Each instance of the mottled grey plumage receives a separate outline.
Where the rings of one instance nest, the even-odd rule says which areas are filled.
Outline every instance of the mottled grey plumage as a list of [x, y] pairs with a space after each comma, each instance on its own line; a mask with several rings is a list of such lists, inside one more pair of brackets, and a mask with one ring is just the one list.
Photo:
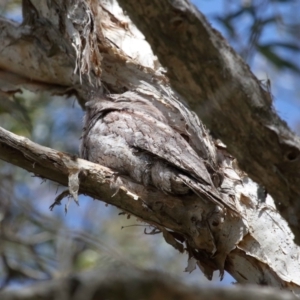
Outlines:
[[146, 186], [151, 185], [167, 193], [178, 194], [186, 194], [191, 190], [203, 200], [209, 200], [220, 206], [225, 207], [222, 198], [212, 182], [211, 177], [203, 160], [180, 133], [175, 128], [171, 127], [166, 116], [149, 100], [137, 96], [130, 98], [120, 95], [114, 95], [101, 100], [88, 102], [81, 148], [81, 156], [86, 159], [114, 169], [120, 174], [127, 175], [135, 181]]

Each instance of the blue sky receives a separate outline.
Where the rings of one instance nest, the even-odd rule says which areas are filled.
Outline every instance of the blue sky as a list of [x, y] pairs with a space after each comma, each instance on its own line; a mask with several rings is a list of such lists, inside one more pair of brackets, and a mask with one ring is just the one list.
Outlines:
[[[289, 70], [281, 70], [279, 71], [275, 68], [260, 55], [256, 54], [252, 60], [250, 66], [252, 70], [259, 79], [265, 79], [269, 78], [271, 81], [271, 90], [273, 97], [273, 102], [275, 109], [282, 119], [286, 121], [294, 131], [300, 123], [300, 91], [299, 84], [300, 76], [294, 72]], [[243, 1], [201, 0], [194, 0], [193, 2], [198, 8], [209, 20], [213, 27], [217, 29], [226, 37], [226, 33], [222, 25], [211, 17], [217, 14], [223, 14], [228, 6], [232, 7], [235, 3], [239, 3]], [[282, 41], [291, 41], [290, 37], [275, 24], [266, 27], [262, 36], [261, 37], [261, 42]], [[275, 10], [283, 14], [289, 14], [293, 13], [293, 10], [297, 12], [300, 8], [300, 1], [294, 1], [293, 5], [281, 4], [274, 6], [269, 5], [261, 14], [263, 16], [271, 15]], [[280, 48], [280, 54], [293, 61], [300, 62], [300, 53], [291, 52]], [[238, 25], [242, 29], [250, 22], [246, 15]]]
[[[289, 70], [279, 71], [272, 67], [261, 55], [255, 55], [250, 64], [252, 70], [260, 80], [271, 79], [271, 86], [274, 104], [275, 109], [282, 119], [286, 121], [292, 129], [296, 129], [297, 124], [300, 124], [300, 91], [299, 84], [300, 76]], [[240, 4], [242, 0], [231, 1], [225, 0], [193, 0], [193, 2], [198, 8], [208, 19], [211, 23], [213, 27], [217, 29], [226, 37], [226, 33], [223, 26], [213, 18], [214, 15], [219, 14], [224, 14], [224, 11], [228, 12], [229, 7], [231, 8]], [[300, 10], [300, 1], [293, 1], [292, 5], [282, 4], [277, 4], [268, 5], [264, 11], [260, 12], [261, 16], [271, 15], [275, 11], [284, 15], [297, 14]], [[270, 25], [264, 30], [264, 34], [260, 37], [262, 42], [268, 42], [276, 40], [283, 41], [290, 41], [289, 37], [277, 25]], [[294, 61], [300, 62], [300, 53], [293, 53], [283, 49], [279, 49], [282, 55]], [[8, 17], [20, 21], [20, 10], [17, 9], [9, 12]], [[249, 19], [245, 15], [238, 25], [242, 30], [249, 23]], [[253, 0], [256, 4], [258, 1]]]
[[[261, 55], [256, 54], [251, 61], [250, 67], [258, 79], [265, 79], [269, 78], [271, 81], [271, 90], [273, 97], [273, 104], [280, 117], [286, 121], [293, 130], [296, 130], [296, 126], [300, 124], [300, 100], [299, 102], [300, 91], [299, 84], [300, 76], [289, 70], [278, 71], [273, 67]], [[211, 17], [217, 14], [223, 14], [225, 9], [224, 4], [229, 5], [229, 1], [213, 0], [194, 0], [193, 2], [198, 8], [208, 19], [214, 28], [217, 29], [226, 37], [226, 33], [223, 26]], [[261, 42], [268, 42], [276, 40], [288, 41], [289, 37], [278, 30], [277, 26], [271, 25], [266, 28], [261, 38]], [[281, 50], [281, 54], [290, 59], [300, 61], [300, 53], [291, 53], [287, 51]], [[229, 274], [226, 274], [223, 281], [219, 284], [228, 285], [235, 281]], [[249, 21], [246, 17], [242, 19], [242, 23], [238, 24], [242, 31]], [[286, 10], [287, 5], [284, 6], [278, 8], [284, 13], [289, 13]], [[271, 14], [272, 12], [269, 7], [263, 14]], [[242, 1], [234, 1], [238, 3]], [[298, 128], [298, 134], [300, 132]]]
[[[38, 209], [44, 210], [51, 215], [56, 214], [60, 215], [66, 222], [69, 227], [74, 229], [81, 228], [90, 228], [95, 219], [87, 222], [85, 216], [85, 208], [93, 206], [93, 210], [97, 216], [96, 222], [104, 222], [109, 218], [114, 218], [119, 221], [118, 213], [119, 211], [110, 207], [107, 208], [102, 202], [91, 202], [89, 198], [81, 197], [80, 200], [81, 205], [79, 208], [73, 203], [70, 205], [69, 212], [66, 217], [62, 216], [64, 214], [62, 206], [55, 208], [54, 213], [49, 213], [48, 208], [54, 198], [53, 191], [57, 186], [51, 187], [52, 184], [48, 182], [41, 185], [39, 179], [34, 179], [30, 178], [31, 186], [27, 182], [19, 185], [16, 194], [20, 199], [25, 197], [43, 199], [38, 205]], [[294, 73], [290, 71], [277, 71], [266, 62], [263, 57], [256, 55], [251, 62], [251, 67], [253, 71], [259, 79], [263, 79], [270, 78], [272, 83], [272, 93], [274, 97], [274, 106], [279, 115], [293, 128], [300, 122], [300, 103], [298, 99], [300, 94], [300, 90], [297, 84], [299, 77]], [[214, 27], [220, 31], [226, 36], [224, 29], [221, 25], [211, 18], [215, 13], [224, 13], [224, 4], [228, 1], [214, 0], [198, 0], [194, 2], [199, 8], [208, 18]], [[155, 236], [155, 243], [160, 245], [153, 250], [153, 255], [161, 256], [165, 259], [182, 260], [182, 271], [186, 265], [186, 257], [173, 255], [175, 250], [166, 244], [159, 236]], [[60, 148], [59, 141], [65, 143], [64, 135], [68, 136], [60, 129], [65, 127], [66, 114], [59, 114], [58, 109], [56, 115], [56, 126], [54, 129], [60, 132], [56, 133], [57, 140], [55, 145], [53, 141], [51, 146], [59, 150]], [[274, 26], [270, 26], [264, 33], [262, 39], [265, 41], [274, 40], [275, 37], [285, 39], [285, 36], [280, 36], [278, 29]], [[144, 241], [143, 230], [142, 228], [137, 236], [132, 230], [124, 230], [124, 235], [128, 235], [128, 240], [132, 241], [132, 244], [139, 244], [138, 238]], [[199, 281], [199, 271], [190, 274], [182, 273], [185, 279], [191, 278], [190, 281], [195, 283]], [[228, 285], [235, 280], [231, 276], [226, 275], [223, 281], [217, 284]], [[109, 237], [107, 243], [114, 243], [118, 249], [118, 242]], [[80, 119], [79, 115], [83, 112], [78, 108], [76, 116], [76, 120]], [[243, 21], [245, 26], [249, 20], [246, 17]], [[287, 56], [292, 55], [286, 51], [282, 54]], [[46, 185], [49, 192], [45, 192], [43, 185]], [[299, 59], [299, 54], [295, 54], [294, 59]], [[74, 110], [70, 110], [70, 115], [74, 116]], [[74, 143], [79, 142], [75, 137]], [[124, 224], [120, 220], [120, 227]], [[152, 237], [147, 236], [147, 241]], [[133, 219], [132, 224], [137, 223]], [[215, 277], [219, 277], [216, 271]], [[40, 131], [44, 132], [44, 127]], [[130, 236], [131, 233], [136, 236]], [[242, 28], [244, 24], [240, 24]], [[154, 254], [155, 251], [160, 252]], [[269, 14], [269, 11], [264, 12]]]

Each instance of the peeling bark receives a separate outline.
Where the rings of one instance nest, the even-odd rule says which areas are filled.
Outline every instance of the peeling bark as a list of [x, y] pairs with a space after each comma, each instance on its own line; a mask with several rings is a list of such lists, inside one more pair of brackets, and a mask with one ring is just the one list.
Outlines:
[[[33, 89], [61, 90], [66, 93], [73, 91], [77, 94], [82, 104], [89, 101], [89, 113], [93, 113], [92, 105], [100, 105], [103, 110], [111, 111], [112, 100], [116, 102], [115, 110], [136, 110], [137, 129], [145, 125], [151, 118], [158, 118], [160, 122], [181, 137], [176, 139], [176, 147], [181, 143], [181, 150], [187, 149], [185, 161], [169, 154], [160, 158], [171, 161], [179, 169], [185, 170], [185, 175], [208, 181], [215, 194], [222, 199], [219, 204], [226, 203], [221, 211], [212, 203], [178, 185], [174, 194], [167, 188], [157, 188], [159, 184], [148, 184], [131, 174], [129, 165], [124, 173], [101, 166], [39, 145], [1, 129], [0, 134], [0, 158], [36, 174], [67, 186], [75, 199], [78, 191], [116, 206], [161, 230], [166, 241], [180, 251], [188, 251], [189, 259], [188, 272], [197, 265], [209, 279], [216, 269], [222, 274], [225, 269], [239, 282], [262, 284], [289, 289], [299, 296], [300, 276], [299, 247], [292, 242], [294, 237], [288, 226], [275, 209], [271, 197], [261, 193], [261, 187], [252, 181], [240, 170], [234, 157], [228, 154], [225, 145], [212, 139], [196, 115], [183, 104], [183, 99], [172, 90], [162, 68], [141, 35], [115, 2], [110, 7], [110, 2], [84, 1], [67, 1], [59, 6], [55, 1], [50, 1], [52, 5], [47, 6], [44, 2], [27, 0], [30, 9], [24, 11], [24, 22], [20, 26], [1, 19], [1, 38], [5, 43], [1, 45], [0, 68], [11, 71], [14, 79], [10, 87], [4, 76], [0, 82], [0, 89], [8, 95], [20, 87], [30, 87], [29, 77], [33, 76]], [[147, 104], [147, 122], [142, 121], [142, 116], [139, 110], [141, 103]], [[159, 143], [155, 155], [159, 155], [159, 150], [171, 144], [169, 139], [165, 144]], [[137, 45], [143, 48], [143, 55], [137, 54]], [[230, 85], [240, 81], [236, 78], [231, 77]], [[88, 146], [93, 148], [99, 133], [95, 132], [95, 141]], [[90, 154], [83, 150], [84, 157], [91, 159]], [[197, 166], [202, 170], [201, 176], [195, 171]], [[43, 25], [48, 34], [42, 36]], [[110, 121], [117, 122], [123, 114]], [[126, 135], [122, 128], [117, 134]], [[155, 149], [153, 144], [144, 150]], [[94, 160], [104, 164], [97, 156]], [[6, 62], [7, 58], [11, 58], [11, 65]], [[251, 75], [249, 80], [253, 83], [255, 79]], [[187, 88], [194, 88], [187, 83]], [[62, 39], [63, 44], [57, 44]]]
[[300, 244], [300, 178], [299, 174], [300, 164], [300, 140], [277, 115], [272, 106], [272, 98], [269, 91], [264, 90], [261, 83], [251, 72], [248, 65], [240, 58], [217, 31], [213, 29], [203, 15], [188, 1], [181, 0], [163, 1], [150, 1], [119, 0], [139, 29], [143, 32], [163, 66], [167, 68], [167, 74], [173, 88], [180, 93], [211, 131], [214, 136], [221, 139], [228, 147], [229, 152], [236, 157], [241, 168], [248, 173], [251, 178], [265, 187], [275, 200], [277, 209], [288, 222], [296, 238], [296, 242]]
[[[263, 202], [257, 196], [258, 186], [245, 176], [238, 181], [229, 177], [224, 179], [224, 187], [233, 184], [236, 197], [240, 200], [235, 202], [236, 207], [244, 215], [239, 217], [231, 214], [222, 215], [222, 221], [216, 224], [215, 221], [220, 219], [217, 211], [213, 214], [207, 214], [207, 220], [213, 226], [210, 230], [201, 223], [206, 211], [211, 211], [211, 205], [202, 201], [195, 195], [176, 196], [166, 194], [150, 186], [146, 187], [131, 180], [127, 177], [118, 174], [107, 168], [46, 147], [35, 144], [26, 138], [19, 137], [1, 128], [0, 133], [0, 158], [23, 168], [43, 178], [49, 179], [72, 188], [77, 186], [69, 183], [73, 175], [79, 173], [80, 181], [79, 193], [83, 193], [116, 206], [128, 213], [134, 215], [158, 228], [164, 227], [164, 236], [167, 242], [179, 249], [186, 249], [206, 276], [211, 280], [214, 270], [226, 270], [241, 283], [250, 283], [265, 284], [282, 288], [288, 288], [298, 295], [299, 291], [300, 266], [298, 260], [299, 249], [292, 241], [293, 237], [288, 227], [273, 207]], [[236, 174], [231, 163], [233, 159], [227, 156], [224, 160], [226, 168], [232, 170], [232, 174]], [[209, 253], [212, 241], [216, 247], [214, 255]], [[229, 189], [233, 193], [233, 186]]]

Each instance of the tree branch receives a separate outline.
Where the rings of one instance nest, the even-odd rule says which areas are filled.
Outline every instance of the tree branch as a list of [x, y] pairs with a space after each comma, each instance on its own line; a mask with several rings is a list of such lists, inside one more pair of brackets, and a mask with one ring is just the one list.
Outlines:
[[239, 57], [218, 32], [211, 27], [203, 15], [188, 1], [179, 0], [165, 1], [150, 1], [118, 0], [123, 7], [146, 37], [160, 61], [168, 69], [167, 74], [174, 89], [180, 93], [211, 131], [214, 136], [219, 138], [228, 146], [228, 150], [236, 157], [241, 168], [246, 171], [253, 180], [262, 184], [275, 199], [277, 208], [289, 224], [296, 237], [296, 242], [300, 244], [300, 178], [299, 174], [300, 164], [300, 139], [292, 133], [284, 121], [280, 119], [272, 108], [272, 101], [270, 93], [262, 88], [261, 83], [257, 80], [243, 60]]
[[[161, 222], [155, 216], [151, 216], [140, 201], [136, 201], [137, 197], [135, 193], [126, 189], [125, 184], [132, 185], [136, 189], [143, 188], [130, 182], [127, 178], [120, 177], [111, 170], [105, 167], [76, 157], [66, 153], [57, 151], [34, 143], [28, 139], [9, 132], [0, 127], [0, 159], [16, 165], [42, 178], [48, 179], [66, 186], [70, 186], [69, 182], [72, 175], [75, 174], [80, 177], [80, 186], [79, 193], [84, 194], [120, 208], [128, 213], [136, 215], [150, 223]], [[166, 197], [159, 192], [149, 190], [145, 196], [146, 192], [140, 192], [145, 198], [154, 199]], [[178, 228], [173, 221], [169, 226], [174, 229]], [[175, 198], [170, 197], [167, 201], [173, 201]], [[113, 197], [111, 196], [118, 191]]]
[[[47, 26], [47, 24], [41, 24], [39, 29], [27, 26], [10, 21], [6, 19], [0, 18], [0, 36], [1, 42], [0, 49], [1, 53], [0, 62], [0, 68], [25, 78], [29, 78], [33, 81], [42, 82], [49, 84], [68, 86], [74, 85], [79, 82], [77, 76], [73, 75], [75, 66], [73, 55], [74, 51], [69, 42], [54, 30], [53, 26]], [[54, 45], [61, 45], [57, 49], [53, 49]]]
[[[166, 241], [180, 251], [184, 251], [183, 240], [188, 247], [187, 251], [197, 259], [191, 258], [187, 270], [192, 271], [198, 265], [204, 272], [207, 277], [211, 278], [214, 270], [224, 268], [240, 282], [269, 284], [273, 286], [285, 287], [298, 293], [299, 276], [300, 268], [296, 253], [300, 250], [292, 243], [292, 236], [278, 214], [269, 207], [260, 204], [255, 196], [248, 196], [247, 191], [253, 192], [253, 184], [247, 178], [238, 186], [240, 201], [236, 207], [241, 211], [247, 208], [249, 212], [241, 218], [230, 214], [208, 234], [194, 221], [203, 217], [203, 211], [207, 210], [208, 203], [201, 202], [197, 197], [191, 195], [180, 198], [170, 195], [164, 194], [153, 188], [139, 185], [105, 167], [83, 160], [71, 155], [38, 145], [26, 138], [18, 136], [0, 128], [0, 159], [7, 161], [23, 168], [43, 178], [49, 179], [69, 187], [70, 191], [82, 193], [118, 207], [127, 213], [132, 214], [160, 229]], [[217, 247], [218, 251], [214, 257], [208, 257], [202, 249], [209, 241], [212, 233], [218, 241]], [[286, 251], [292, 257], [285, 262], [283, 271], [281, 256], [285, 257]], [[218, 220], [217, 215], [213, 214], [206, 221], [210, 222]], [[272, 239], [266, 238], [266, 233], [272, 230], [273, 234]], [[279, 249], [286, 249], [281, 255]], [[79, 189], [77, 181], [78, 176], [80, 181]], [[277, 244], [272, 243], [275, 238]]]
[[[225, 200], [233, 204], [237, 213], [212, 210], [212, 205], [203, 201], [192, 193], [178, 197], [163, 193], [150, 186], [145, 187], [104, 167], [91, 163], [70, 155], [41, 146], [1, 129], [0, 134], [0, 158], [23, 168], [40, 176], [69, 186], [69, 191], [76, 200], [78, 191], [116, 206], [127, 212], [136, 216], [161, 230], [166, 241], [180, 251], [187, 251], [190, 257], [187, 271], [192, 271], [197, 265], [209, 279], [215, 270], [220, 270], [221, 276], [225, 268], [238, 282], [264, 284], [290, 289], [299, 295], [300, 277], [300, 263], [298, 259], [299, 248], [293, 243], [293, 235], [284, 221], [271, 206], [272, 200], [259, 192], [259, 186], [251, 181], [236, 165], [234, 158], [228, 154], [223, 145], [212, 140], [198, 118], [183, 105], [169, 86], [161, 68], [155, 65], [155, 59], [151, 51], [144, 57], [136, 56], [134, 50], [142, 39], [128, 19], [126, 24], [110, 13], [101, 4], [98, 8], [88, 6], [88, 2], [76, 0], [80, 5], [56, 7], [57, 2], [53, 1], [50, 7], [45, 2], [25, 0], [36, 8], [25, 14], [23, 28], [30, 31], [29, 37], [25, 35], [18, 36], [16, 53], [21, 51], [21, 39], [37, 41], [44, 38], [37, 25], [53, 26], [52, 33], [60, 34], [60, 38], [50, 39], [50, 44], [65, 36], [69, 43], [66, 49], [74, 49], [76, 56], [71, 50], [66, 52], [78, 72], [77, 79], [81, 76], [83, 84], [73, 87], [82, 97], [82, 101], [97, 100], [106, 93], [114, 93], [130, 100], [132, 96], [152, 102], [155, 107], [161, 111], [171, 126], [187, 134], [191, 145], [198, 155], [222, 172], [224, 176], [219, 188]], [[27, 57], [26, 67], [19, 73], [17, 66], [12, 71], [23, 76], [30, 76], [30, 57]], [[58, 25], [56, 13], [61, 10], [61, 20], [69, 20], [72, 24], [67, 29]], [[42, 57], [51, 61], [51, 52], [46, 46], [35, 48], [38, 54], [44, 51]], [[133, 44], [132, 48], [123, 50], [124, 40]], [[49, 82], [57, 83], [54, 73], [50, 71]], [[96, 86], [101, 74], [102, 87]], [[58, 47], [54, 52], [59, 56], [62, 49]], [[63, 68], [63, 61], [59, 60], [58, 68]], [[2, 50], [9, 58], [10, 52]], [[74, 14], [74, 9], [82, 9]], [[35, 47], [34, 42], [29, 47]], [[97, 95], [92, 95], [91, 90]], [[272, 232], [272, 236], [267, 233]]]
[[218, 287], [204, 287], [198, 288], [184, 285], [176, 280], [165, 276], [161, 273], [131, 269], [127, 267], [117, 271], [116, 270], [92, 271], [72, 276], [44, 282], [20, 289], [4, 291], [0, 292], [0, 296], [2, 300], [48, 300], [61, 299], [75, 299], [97, 300], [103, 299], [128, 300], [135, 299], [156, 300], [171, 299], [194, 300], [200, 299], [215, 300], [239, 300], [237, 299], [252, 300], [260, 299], [269, 300], [293, 300], [297, 298], [290, 293], [264, 287], [257, 289], [257, 286], [249, 286], [245, 287], [237, 286], [231, 289]]

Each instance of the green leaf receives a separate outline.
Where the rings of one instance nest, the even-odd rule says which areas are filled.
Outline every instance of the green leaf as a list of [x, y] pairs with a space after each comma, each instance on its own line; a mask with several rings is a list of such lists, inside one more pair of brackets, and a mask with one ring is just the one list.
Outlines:
[[30, 132], [31, 132], [32, 128], [32, 124], [27, 109], [21, 101], [16, 96], [12, 96], [8, 93], [0, 91], [0, 114], [3, 113], [8, 113], [12, 115], [18, 122]]

